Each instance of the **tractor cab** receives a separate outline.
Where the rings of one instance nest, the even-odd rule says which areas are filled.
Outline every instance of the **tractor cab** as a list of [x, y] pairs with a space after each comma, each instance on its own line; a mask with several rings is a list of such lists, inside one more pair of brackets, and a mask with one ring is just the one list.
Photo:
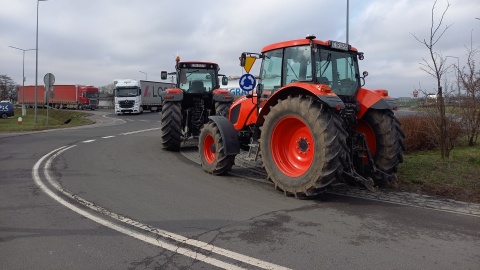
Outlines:
[[176, 75], [176, 88], [180, 88], [185, 94], [198, 94], [211, 93], [215, 89], [220, 88], [219, 77], [222, 77], [221, 85], [227, 85], [228, 79], [225, 75], [219, 74], [219, 68], [218, 64], [209, 62], [180, 62], [180, 58], [176, 57], [176, 71], [170, 74], [165, 71], [161, 71], [161, 79], [166, 80], [168, 75]]
[[322, 85], [327, 92], [329, 90], [339, 96], [354, 96], [363, 83], [363, 78], [359, 73], [358, 60], [363, 60], [363, 53], [358, 52], [356, 49], [344, 43], [333, 41], [327, 41], [315, 40], [315, 36], [309, 36], [305, 39], [288, 41], [274, 44], [267, 46], [262, 49], [262, 54], [248, 53], [243, 53], [241, 57], [241, 65], [245, 62], [247, 57], [259, 58], [263, 59], [260, 70], [260, 79], [257, 89], [257, 95], [263, 99], [267, 99], [279, 89], [288, 86], [298, 83], [305, 84]]

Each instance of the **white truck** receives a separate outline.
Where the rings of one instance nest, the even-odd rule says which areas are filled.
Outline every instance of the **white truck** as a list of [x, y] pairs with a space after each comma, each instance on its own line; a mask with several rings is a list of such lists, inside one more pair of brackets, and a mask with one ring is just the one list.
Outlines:
[[114, 81], [115, 88], [114, 92], [115, 98], [115, 114], [132, 113], [143, 113], [144, 110], [157, 111], [157, 112], [161, 110], [163, 99], [162, 101], [161, 92], [165, 91], [165, 89], [174, 87], [173, 83], [140, 80], [140, 81], [129, 79], [119, 79]]

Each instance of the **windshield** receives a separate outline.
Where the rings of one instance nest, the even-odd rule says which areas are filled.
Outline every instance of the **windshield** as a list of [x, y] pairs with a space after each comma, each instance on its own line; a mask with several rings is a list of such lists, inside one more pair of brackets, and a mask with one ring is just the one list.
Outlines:
[[358, 63], [354, 60], [355, 55], [351, 53], [334, 51], [322, 48], [320, 48], [315, 54], [316, 77], [319, 83], [327, 84], [331, 87], [332, 91], [338, 95], [354, 95], [359, 85]]
[[[284, 50], [280, 49], [270, 51], [265, 53], [260, 75], [261, 82], [264, 90], [273, 90], [288, 84], [300, 81], [312, 81], [311, 47], [308, 45], [304, 46], [289, 47]], [[283, 71], [283, 78], [282, 75], [282, 69]]]
[[123, 87], [121, 88], [116, 88], [115, 91], [115, 96], [118, 97], [133, 97], [138, 95], [138, 88], [136, 87]]
[[203, 69], [194, 68], [190, 69], [180, 69], [179, 87], [186, 92], [191, 93], [200, 93], [209, 92], [213, 90], [217, 85], [217, 78], [216, 73], [214, 69]]
[[87, 92], [86, 94], [86, 98], [97, 98], [100, 96], [98, 95], [100, 94], [96, 93]]
[[273, 50], [265, 53], [260, 73], [260, 79], [263, 86], [263, 90], [271, 90], [276, 89], [281, 87], [282, 62], [283, 52], [282, 48], [281, 49]]

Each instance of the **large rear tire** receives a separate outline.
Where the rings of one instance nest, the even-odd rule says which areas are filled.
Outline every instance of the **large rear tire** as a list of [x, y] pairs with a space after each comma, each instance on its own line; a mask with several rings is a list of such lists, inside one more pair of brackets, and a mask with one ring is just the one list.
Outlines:
[[182, 132], [182, 125], [181, 102], [166, 102], [163, 107], [161, 122], [161, 126], [162, 134], [161, 138], [162, 142], [162, 148], [171, 151], [178, 151], [180, 148]]
[[337, 179], [341, 179], [344, 161], [347, 154], [346, 138], [347, 134], [342, 125], [341, 119], [329, 110], [323, 109], [321, 104], [308, 97], [301, 96], [299, 97], [289, 97], [284, 100], [280, 100], [277, 105], [273, 106], [265, 119], [260, 139], [260, 148], [262, 152], [263, 164], [271, 181], [287, 195], [291, 194], [301, 198], [316, 196], [326, 187]]
[[[404, 142], [405, 136], [401, 128], [400, 123], [391, 110], [374, 110], [372, 109], [367, 111], [363, 117], [359, 120], [355, 130], [361, 133], [365, 134], [367, 143], [373, 158], [376, 168], [390, 175], [396, 173], [398, 165], [403, 162], [403, 153], [405, 149]], [[376, 185], [381, 185], [386, 184], [385, 175], [377, 172], [372, 174], [372, 177]]]
[[230, 102], [215, 102], [215, 111], [216, 115], [223, 116], [227, 118], [228, 118], [229, 110], [232, 103]]
[[216, 175], [221, 175], [226, 173], [231, 169], [234, 164], [235, 156], [237, 155], [225, 155], [223, 151], [224, 149], [224, 143], [221, 136], [220, 132], [215, 122], [211, 121], [205, 124], [201, 130], [199, 138], [199, 152], [201, 159], [201, 163], [204, 170], [209, 173]]

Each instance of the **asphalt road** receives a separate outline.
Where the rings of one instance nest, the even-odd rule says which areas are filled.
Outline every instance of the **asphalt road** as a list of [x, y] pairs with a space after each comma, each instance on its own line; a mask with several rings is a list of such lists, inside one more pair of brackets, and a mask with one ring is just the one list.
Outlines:
[[328, 193], [316, 200], [299, 200], [285, 196], [276, 190], [267, 182], [236, 176], [217, 177], [204, 173], [199, 165], [181, 153], [164, 152], [160, 147], [159, 113], [147, 113], [140, 115], [108, 116], [117, 120], [98, 117], [104, 123], [84, 128], [16, 135], [0, 135], [0, 269], [268, 269], [480, 269], [480, 216], [442, 211], [436, 209]]

